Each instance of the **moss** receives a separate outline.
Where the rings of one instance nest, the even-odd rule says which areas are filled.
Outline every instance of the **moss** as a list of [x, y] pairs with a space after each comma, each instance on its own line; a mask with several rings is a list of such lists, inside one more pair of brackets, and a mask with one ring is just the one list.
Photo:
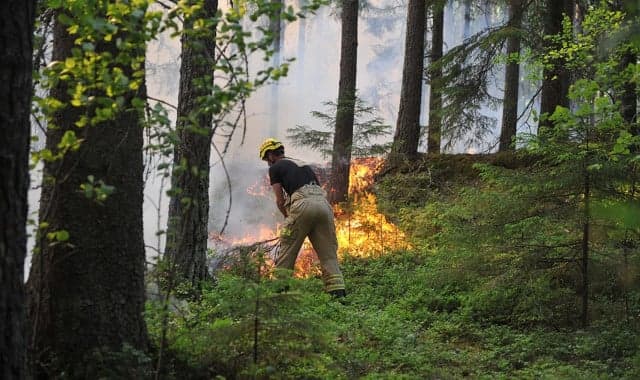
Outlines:
[[413, 161], [405, 161], [393, 166], [386, 166], [376, 178], [375, 191], [378, 196], [378, 205], [381, 211], [394, 220], [394, 214], [404, 207], [421, 207], [435, 197], [447, 196], [463, 186], [472, 186], [478, 184], [480, 171], [476, 168], [476, 164], [489, 164], [510, 169], [527, 168], [538, 162], [539, 157], [521, 152], [502, 152], [493, 154], [447, 154], [435, 155], [423, 154]]

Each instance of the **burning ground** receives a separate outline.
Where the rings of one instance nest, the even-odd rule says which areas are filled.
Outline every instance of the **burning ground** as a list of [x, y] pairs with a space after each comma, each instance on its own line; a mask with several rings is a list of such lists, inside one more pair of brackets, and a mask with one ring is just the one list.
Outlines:
[[[372, 190], [375, 174], [380, 170], [383, 163], [381, 157], [356, 158], [351, 164], [350, 175], [349, 202], [334, 206], [334, 211], [339, 251], [339, 256], [367, 257], [380, 256], [399, 249], [406, 249], [408, 245], [404, 234], [378, 210], [376, 197]], [[282, 216], [272, 211], [265, 219], [254, 224], [245, 224], [243, 228], [236, 228], [229, 234], [211, 233], [211, 245], [214, 251], [213, 266], [218, 268], [222, 267], [240, 253], [265, 253], [267, 266], [271, 264], [278, 247], [277, 237], [279, 233], [279, 228], [283, 220]], [[302, 248], [296, 264], [296, 276], [304, 278], [321, 274], [316, 254], [307, 238]], [[245, 189], [245, 196], [257, 207], [264, 204], [273, 205], [275, 201], [266, 173]], [[315, 166], [316, 173], [323, 184], [327, 183], [326, 168]], [[273, 219], [278, 222], [269, 224]]]

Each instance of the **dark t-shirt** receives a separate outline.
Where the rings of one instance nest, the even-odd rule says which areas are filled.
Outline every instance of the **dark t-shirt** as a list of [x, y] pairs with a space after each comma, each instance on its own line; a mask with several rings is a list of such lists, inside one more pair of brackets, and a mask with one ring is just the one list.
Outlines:
[[280, 183], [289, 196], [301, 187], [308, 184], [312, 184], [319, 185], [319, 181], [310, 166], [307, 165], [299, 166], [293, 161], [288, 159], [279, 159], [276, 163], [269, 167], [270, 184]]

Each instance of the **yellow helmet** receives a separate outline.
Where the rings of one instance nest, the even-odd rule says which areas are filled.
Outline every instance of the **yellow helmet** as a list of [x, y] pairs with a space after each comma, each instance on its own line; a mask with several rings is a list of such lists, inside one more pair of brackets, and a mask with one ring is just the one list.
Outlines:
[[279, 141], [273, 138], [267, 138], [260, 146], [259, 151], [259, 155], [260, 159], [264, 160], [267, 152], [273, 150], [279, 149], [284, 147], [282, 143]]

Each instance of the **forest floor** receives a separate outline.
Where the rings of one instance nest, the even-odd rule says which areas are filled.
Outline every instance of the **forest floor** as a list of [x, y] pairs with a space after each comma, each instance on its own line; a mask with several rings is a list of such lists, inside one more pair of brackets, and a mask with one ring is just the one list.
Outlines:
[[[173, 360], [166, 371], [178, 378], [190, 370], [193, 378], [219, 376], [226, 378], [407, 379], [629, 379], [640, 378], [639, 294], [628, 293], [624, 302], [597, 293], [593, 294], [589, 326], [581, 328], [579, 302], [571, 287], [551, 286], [548, 272], [520, 265], [523, 258], [487, 248], [486, 239], [472, 232], [476, 210], [466, 205], [470, 198], [482, 195], [484, 188], [474, 164], [478, 159], [460, 155], [435, 160], [426, 158], [411, 169], [396, 168], [379, 179], [375, 187], [380, 209], [406, 233], [411, 248], [363, 257], [344, 256], [341, 263], [347, 284], [348, 297], [338, 302], [323, 293], [320, 278], [288, 280], [289, 290], [283, 293], [281, 283], [272, 280], [252, 282], [236, 274], [221, 274], [217, 286], [205, 290], [203, 298], [173, 315], [166, 340]], [[519, 161], [507, 156], [483, 156], [479, 160], [516, 170], [531, 164], [531, 158]], [[150, 304], [148, 318], [152, 338], [158, 345], [162, 329], [159, 307]]]

